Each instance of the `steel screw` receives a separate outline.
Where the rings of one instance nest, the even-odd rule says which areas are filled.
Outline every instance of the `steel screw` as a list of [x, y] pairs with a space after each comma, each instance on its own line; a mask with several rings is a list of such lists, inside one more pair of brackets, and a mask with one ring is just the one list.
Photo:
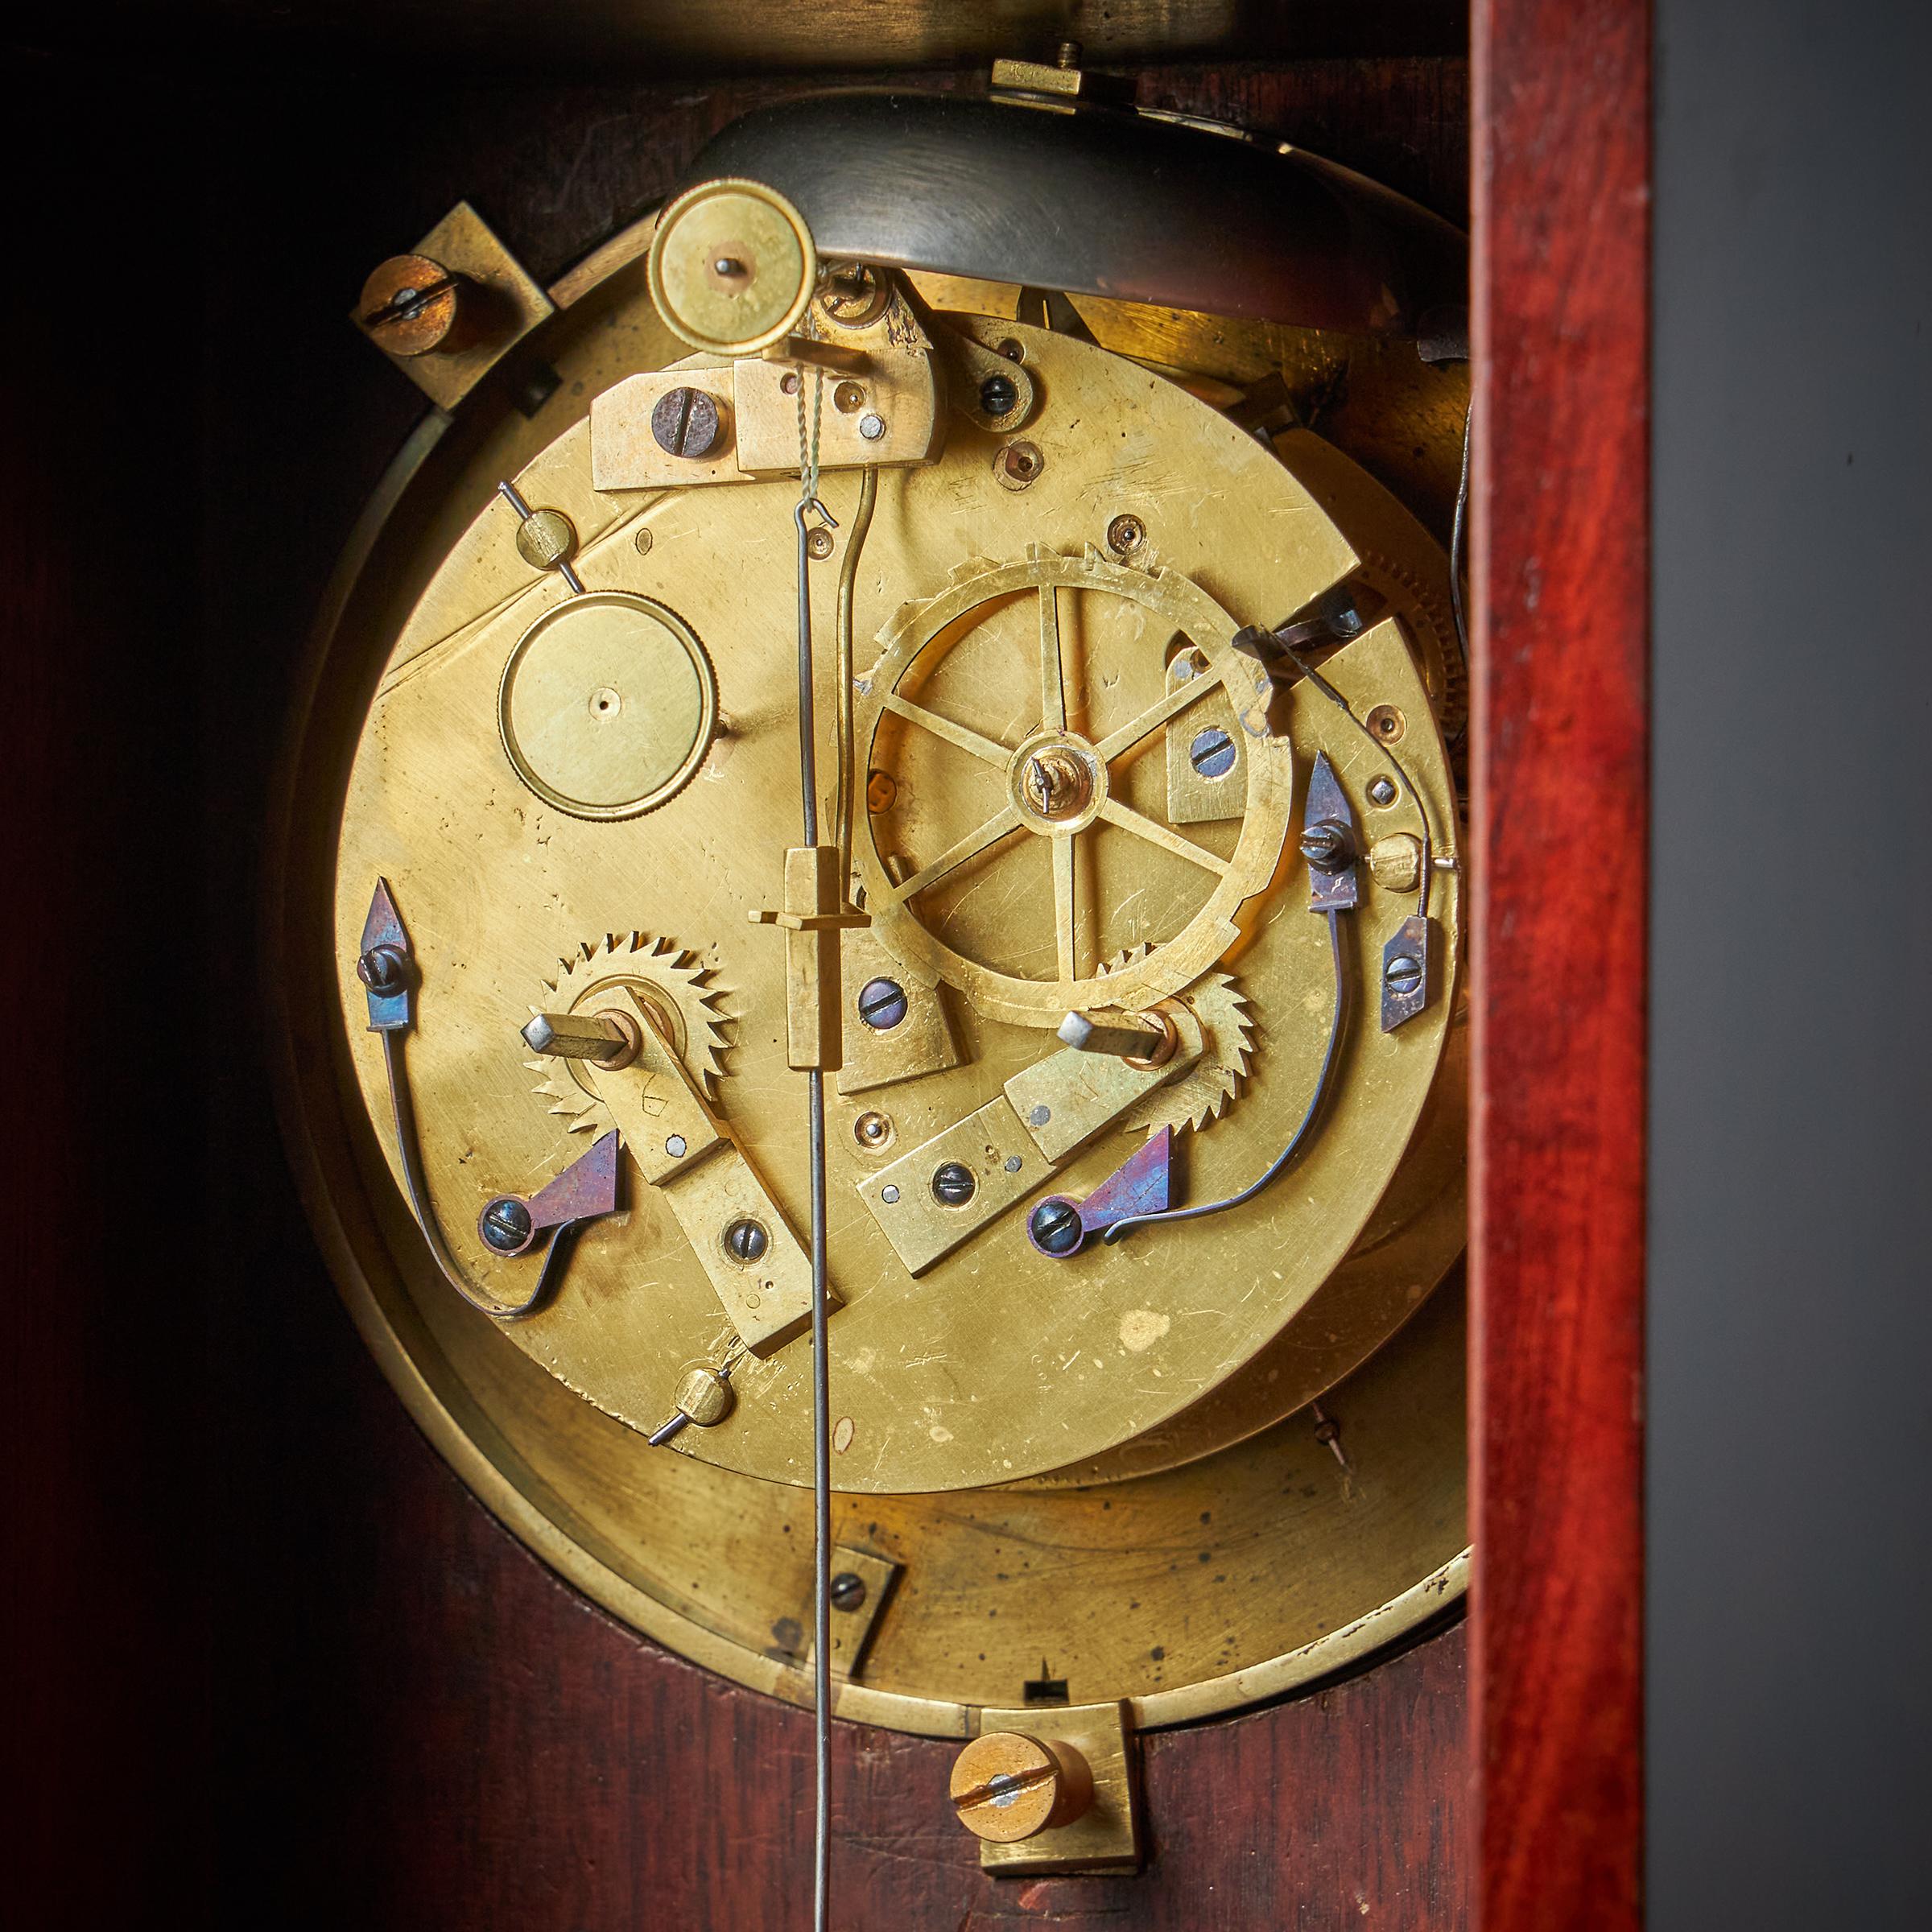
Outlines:
[[857, 1005], [858, 1015], [865, 1024], [877, 1030], [889, 1030], [904, 1021], [909, 1007], [904, 989], [896, 982], [886, 978], [877, 978], [867, 981], [859, 993]]
[[1372, 803], [1379, 807], [1386, 807], [1393, 803], [1398, 795], [1394, 782], [1386, 775], [1378, 775], [1367, 786], [1367, 795]]
[[1051, 1199], [1034, 1208], [1028, 1224], [1035, 1245], [1046, 1253], [1058, 1257], [1071, 1254], [1080, 1245], [1084, 1231], [1079, 1214], [1068, 1202]]
[[737, 1261], [748, 1265], [762, 1259], [767, 1251], [769, 1239], [766, 1230], [758, 1221], [747, 1217], [734, 1220], [725, 1230], [724, 1244], [728, 1253]]
[[1236, 749], [1229, 735], [1219, 727], [1211, 727], [1200, 732], [1193, 740], [1189, 752], [1190, 762], [1197, 773], [1207, 778], [1218, 778], [1228, 774], [1235, 763]]
[[407, 965], [404, 954], [394, 946], [382, 945], [373, 948], [359, 956], [357, 969], [359, 980], [371, 991], [379, 994], [389, 994], [400, 990], [405, 982]]
[[1422, 965], [1419, 959], [1403, 953], [1388, 960], [1385, 968], [1385, 984], [1392, 993], [1406, 997], [1419, 989], [1422, 977]]
[[853, 1123], [854, 1137], [861, 1146], [869, 1149], [881, 1148], [890, 1140], [892, 1131], [891, 1123], [888, 1117], [877, 1111], [868, 1111], [859, 1115]]
[[979, 400], [982, 413], [991, 418], [1002, 418], [1012, 412], [1018, 402], [1018, 387], [1012, 378], [1003, 373], [994, 373], [983, 381], [979, 391]]
[[865, 1600], [866, 1587], [863, 1579], [853, 1572], [842, 1572], [830, 1579], [829, 1594], [832, 1608], [850, 1613], [859, 1609]]
[[667, 1137], [665, 1145], [667, 1154], [674, 1158], [682, 1158], [687, 1150], [687, 1143], [683, 1136], [674, 1133]]
[[831, 555], [836, 541], [829, 530], [820, 527], [808, 532], [807, 541], [807, 553], [815, 559], [822, 560]]
[[858, 427], [861, 436], [869, 441], [877, 441], [886, 435], [887, 425], [885, 419], [876, 412], [869, 412], [860, 418]]
[[667, 390], [654, 407], [650, 420], [654, 439], [665, 452], [685, 459], [700, 459], [710, 454], [719, 440], [720, 415], [717, 403], [708, 394], [688, 386]]
[[1307, 827], [1300, 842], [1300, 849], [1310, 865], [1316, 870], [1331, 874], [1346, 869], [1353, 858], [1353, 843], [1348, 828], [1339, 820], [1324, 819]]
[[960, 1162], [948, 1162], [942, 1164], [933, 1174], [931, 1188], [936, 1200], [948, 1206], [964, 1205], [970, 1200], [976, 1190], [976, 1181], [971, 1170]]
[[481, 1218], [480, 1230], [485, 1244], [500, 1253], [513, 1253], [523, 1247], [532, 1232], [532, 1218], [527, 1205], [517, 1197], [504, 1196], [488, 1203]]

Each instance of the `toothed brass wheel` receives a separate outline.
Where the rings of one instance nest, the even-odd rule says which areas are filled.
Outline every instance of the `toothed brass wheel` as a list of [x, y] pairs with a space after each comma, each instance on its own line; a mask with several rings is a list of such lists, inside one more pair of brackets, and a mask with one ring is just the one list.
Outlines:
[[[953, 984], [986, 1016], [1018, 1026], [1055, 1026], [1068, 1010], [1098, 1003], [1135, 1011], [1181, 990], [1218, 960], [1238, 936], [1241, 909], [1269, 884], [1282, 853], [1293, 792], [1293, 758], [1287, 740], [1267, 732], [1268, 675], [1231, 646], [1238, 623], [1195, 582], [1170, 568], [1129, 568], [1088, 551], [1065, 556], [1035, 547], [1022, 562], [966, 564], [935, 597], [904, 607], [881, 634], [881, 657], [860, 686], [856, 729], [869, 769], [894, 775], [893, 803], [858, 842], [857, 865], [876, 935], [915, 972]], [[1223, 692], [1245, 740], [1245, 786], [1236, 836], [1226, 850], [1178, 830], [1150, 797], [1134, 797], [1130, 774], [1177, 720]], [[1183, 919], [1110, 973], [1092, 956], [1080, 909], [1085, 872], [1103, 836], [1137, 842], [1141, 862], [1187, 867], [1199, 881]], [[965, 949], [956, 912], [963, 889], [1000, 894], [999, 868], [1039, 865], [1042, 847], [1052, 877], [1052, 965], [1032, 973]], [[1137, 654], [1158, 676], [1176, 652], [1191, 646], [1203, 671], [1125, 712], [1110, 702], [1120, 679], [1088, 673], [1089, 630], [1137, 630]], [[908, 733], [933, 738], [950, 749], [949, 817], [925, 812], [921, 788], [898, 782], [900, 749]], [[1030, 607], [1030, 635], [1015, 635], [1014, 607]], [[1003, 729], [983, 722], [990, 696]]]

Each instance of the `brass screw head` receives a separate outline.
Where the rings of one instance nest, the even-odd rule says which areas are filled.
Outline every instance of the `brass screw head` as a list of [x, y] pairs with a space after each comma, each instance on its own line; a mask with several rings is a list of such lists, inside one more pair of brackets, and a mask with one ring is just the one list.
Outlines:
[[575, 555], [578, 541], [577, 532], [568, 518], [558, 510], [547, 508], [537, 510], [519, 524], [515, 541], [520, 556], [535, 568], [553, 570]]
[[708, 1366], [697, 1366], [687, 1371], [680, 1383], [673, 1404], [676, 1410], [700, 1427], [710, 1427], [722, 1421], [731, 1410], [734, 1398], [728, 1381], [721, 1373]]
[[1420, 882], [1421, 840], [1410, 833], [1395, 833], [1375, 840], [1368, 855], [1371, 874], [1378, 884], [1390, 890], [1406, 892], [1415, 890]]
[[869, 772], [866, 791], [866, 801], [869, 811], [876, 814], [889, 810], [896, 799], [898, 788], [895, 779], [887, 772], [876, 769]]
[[390, 257], [372, 272], [364, 286], [357, 311], [357, 322], [373, 342], [390, 354], [407, 358], [436, 351], [450, 352], [464, 345], [469, 330], [462, 326], [464, 307], [461, 284], [442, 264], [416, 254]]
[[1114, 517], [1107, 526], [1106, 539], [1108, 547], [1117, 555], [1125, 555], [1139, 548], [1146, 540], [1146, 530], [1143, 522], [1136, 516], [1124, 514]]

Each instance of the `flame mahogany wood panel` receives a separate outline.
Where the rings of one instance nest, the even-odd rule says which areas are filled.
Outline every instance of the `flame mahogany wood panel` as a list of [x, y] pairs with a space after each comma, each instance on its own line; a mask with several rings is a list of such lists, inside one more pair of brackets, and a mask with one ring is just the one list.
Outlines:
[[[4, 459], [16, 742], [7, 759], [19, 1009], [71, 1043], [19, 1071], [11, 1176], [32, 1205], [10, 1254], [10, 1534], [14, 1674], [0, 1724], [28, 1777], [0, 1902], [35, 1928], [126, 1926], [170, 1914], [214, 1928], [328, 1918], [376, 1931], [621, 1932], [675, 1923], [704, 1932], [799, 1932], [808, 1922], [810, 1718], [704, 1675], [588, 1609], [483, 1514], [409, 1425], [336, 1305], [283, 1172], [252, 1023], [257, 818], [299, 646], [341, 535], [416, 411], [413, 395], [342, 322], [363, 271], [467, 194], [542, 275], [662, 189], [712, 128], [786, 83], [535, 85], [520, 76], [440, 76], [370, 56], [206, 54], [116, 72], [99, 48], [28, 60], [12, 126], [17, 177], [39, 182], [12, 243], [36, 298], [10, 308], [27, 398]], [[1387, 1932], [1456, 1932], [1467, 1923], [1464, 1631], [1454, 1626], [1355, 1679], [1236, 1720], [1145, 1742], [1150, 1865], [1131, 1881], [989, 1881], [944, 1801], [948, 1745], [840, 1727], [836, 1870], [841, 1932], [960, 1932], [1011, 1923], [1197, 1932], [1372, 1924]], [[1247, 117], [1467, 218], [1465, 70], [1455, 60], [1374, 60], [1162, 69], [1142, 79], [1149, 103]], [[121, 205], [111, 276], [75, 276], [72, 246]]]
[[1648, 806], [1649, 16], [1646, 0], [1478, 0], [1472, 35], [1477, 393], [1473, 561], [1478, 634], [1472, 704], [1473, 976], [1472, 1439], [1477, 1573], [1472, 1606], [1472, 1728], [1479, 1777], [1476, 1922], [1483, 1932], [1631, 1932], [1641, 1922], [1643, 1269]]

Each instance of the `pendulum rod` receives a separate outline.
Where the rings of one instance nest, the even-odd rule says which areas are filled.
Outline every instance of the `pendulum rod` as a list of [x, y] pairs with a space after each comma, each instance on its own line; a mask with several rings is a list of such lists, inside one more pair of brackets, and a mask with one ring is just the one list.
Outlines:
[[[813, 1467], [815, 1535], [813, 1575], [815, 1756], [814, 1932], [828, 1932], [829, 1905], [831, 1710], [830, 1565], [831, 1547], [829, 1393], [827, 1323], [826, 1149], [823, 1069], [816, 1066], [807, 1069], [811, 1226]], [[835, 527], [836, 522], [817, 497], [819, 439], [824, 372], [814, 369], [809, 442], [803, 378], [799, 387], [801, 492], [795, 512], [797, 539], [799, 715], [803, 844], [807, 849], [819, 844], [808, 514]]]

